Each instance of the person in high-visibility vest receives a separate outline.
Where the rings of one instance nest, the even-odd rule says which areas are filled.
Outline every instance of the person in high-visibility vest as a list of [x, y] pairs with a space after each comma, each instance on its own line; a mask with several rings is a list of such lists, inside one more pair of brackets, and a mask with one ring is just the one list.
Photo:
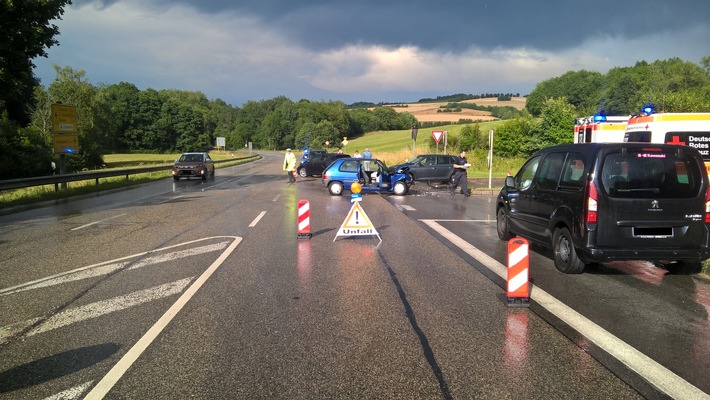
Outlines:
[[290, 148], [286, 148], [286, 154], [284, 160], [283, 166], [283, 170], [286, 171], [289, 179], [289, 182], [292, 183], [296, 181], [295, 175], [296, 165], [296, 156], [292, 153]]

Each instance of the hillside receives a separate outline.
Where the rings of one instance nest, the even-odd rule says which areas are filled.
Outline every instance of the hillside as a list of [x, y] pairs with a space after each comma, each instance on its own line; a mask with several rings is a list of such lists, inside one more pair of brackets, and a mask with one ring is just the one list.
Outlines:
[[[490, 116], [490, 112], [467, 109], [464, 109], [460, 112], [436, 112], [448, 102], [437, 102], [435, 103], [411, 103], [400, 106], [392, 106], [398, 112], [408, 112], [415, 116], [419, 122], [424, 122], [437, 121], [456, 122], [462, 119], [468, 119], [486, 121], [491, 121], [497, 118]], [[525, 106], [526, 97], [515, 97], [508, 101], [499, 101], [495, 98], [490, 98], [467, 100], [463, 103], [474, 103], [480, 106], [512, 106], [521, 111]]]

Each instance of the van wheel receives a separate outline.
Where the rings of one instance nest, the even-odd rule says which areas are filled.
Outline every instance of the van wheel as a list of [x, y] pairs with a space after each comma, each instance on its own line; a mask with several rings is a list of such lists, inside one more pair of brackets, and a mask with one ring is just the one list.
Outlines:
[[515, 236], [510, 232], [509, 220], [507, 212], [504, 207], [499, 207], [496, 215], [497, 223], [497, 231], [499, 239], [508, 241], [508, 240]]
[[582, 273], [585, 267], [585, 263], [579, 259], [575, 249], [571, 234], [567, 228], [559, 228], [554, 231], [553, 240], [554, 262], [557, 269], [563, 273], [572, 274], [577, 274]]
[[702, 265], [700, 262], [686, 261], [678, 261], [676, 262], [668, 263], [663, 265], [671, 274], [680, 275], [689, 275], [699, 273], [702, 269]]

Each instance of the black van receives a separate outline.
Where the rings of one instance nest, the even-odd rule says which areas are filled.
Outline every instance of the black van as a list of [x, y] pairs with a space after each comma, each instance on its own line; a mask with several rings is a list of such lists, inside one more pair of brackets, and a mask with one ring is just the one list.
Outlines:
[[505, 241], [516, 235], [553, 248], [555, 268], [565, 273], [582, 273], [586, 264], [618, 260], [647, 260], [660, 263], [672, 273], [697, 273], [701, 267], [701, 261], [709, 258], [710, 198], [708, 194], [709, 178], [700, 153], [694, 148], [675, 145], [640, 143], [586, 143], [554, 146], [538, 151], [529, 158], [516, 175], [507, 177], [497, 199], [497, 229], [499, 238]]

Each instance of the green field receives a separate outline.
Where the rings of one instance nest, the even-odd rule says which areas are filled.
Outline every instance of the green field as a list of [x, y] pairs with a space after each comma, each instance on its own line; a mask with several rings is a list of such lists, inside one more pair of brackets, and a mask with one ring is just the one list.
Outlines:
[[[437, 152], [436, 146], [429, 146], [433, 130], [446, 130], [451, 143], [459, 134], [460, 130], [466, 125], [447, 125], [443, 127], [419, 129], [414, 150], [411, 135], [411, 130], [387, 131], [381, 131], [368, 133], [359, 138], [348, 139], [348, 143], [344, 151], [352, 155], [357, 149], [361, 154], [366, 147], [370, 149], [374, 157], [382, 160], [388, 165], [395, 165], [406, 161], [416, 155]], [[469, 178], [488, 177], [488, 154], [486, 150], [476, 150], [467, 154], [467, 160], [473, 165], [468, 171]], [[525, 160], [521, 158], [509, 158], [493, 157], [493, 177], [504, 177], [508, 172], [515, 173]], [[503, 121], [479, 122], [480, 132], [486, 136], [488, 131], [497, 127]], [[443, 140], [439, 144], [438, 153], [444, 153]], [[455, 154], [450, 148], [445, 153]]]

